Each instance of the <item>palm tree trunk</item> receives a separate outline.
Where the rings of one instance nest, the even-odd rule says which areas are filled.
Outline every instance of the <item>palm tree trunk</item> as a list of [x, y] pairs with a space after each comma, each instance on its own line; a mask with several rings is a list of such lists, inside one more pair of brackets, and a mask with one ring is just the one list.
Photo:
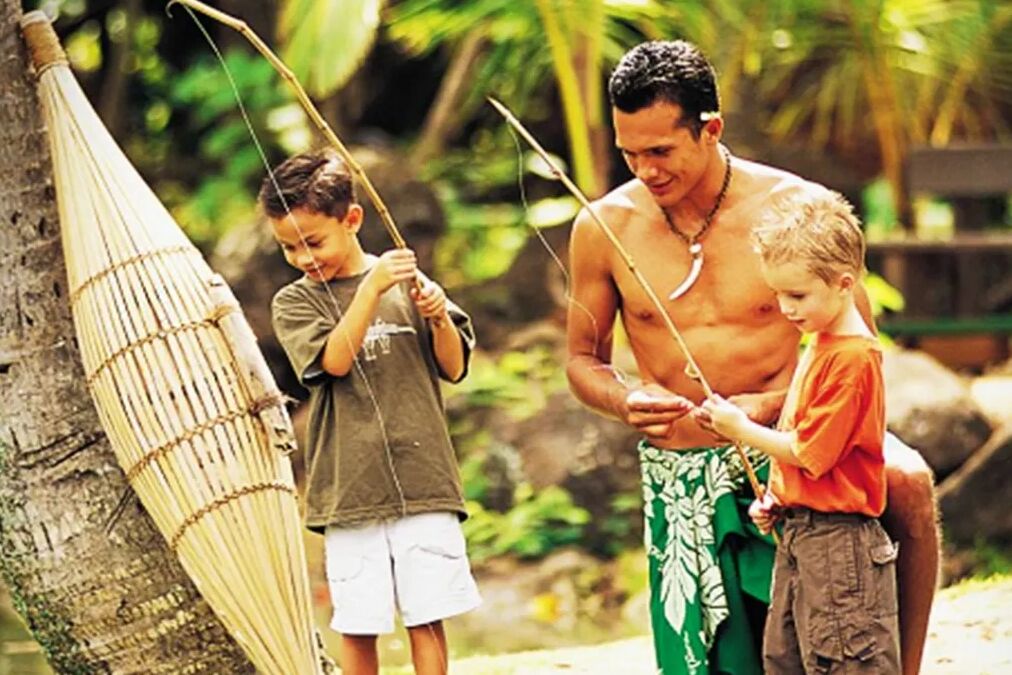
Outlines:
[[590, 136], [588, 129], [586, 105], [580, 89], [580, 82], [567, 32], [559, 18], [555, 4], [550, 0], [536, 0], [536, 5], [545, 29], [563, 110], [570, 150], [573, 179], [583, 192], [595, 197], [603, 191], [596, 185], [597, 175], [594, 170]]
[[900, 103], [888, 63], [883, 52], [883, 41], [875, 34], [880, 31], [877, 12], [871, 12], [871, 19], [853, 8], [849, 15], [853, 37], [860, 50], [861, 69], [867, 93], [871, 116], [879, 148], [883, 170], [892, 190], [897, 216], [903, 228], [912, 229], [912, 212], [905, 179], [905, 160], [907, 149], [906, 130], [900, 122]]
[[70, 317], [47, 143], [19, 29], [20, 2], [1, 0], [0, 15], [0, 73], [3, 95], [0, 99], [0, 191], [0, 289], [0, 569], [15, 606], [43, 648], [53, 668], [61, 673], [254, 673], [252, 666], [206, 605], [135, 499], [102, 431], [84, 382]]
[[455, 50], [439, 88], [435, 101], [431, 107], [424, 123], [423, 129], [411, 153], [411, 161], [414, 166], [421, 167], [427, 161], [443, 152], [452, 132], [459, 126], [459, 120], [461, 103], [470, 81], [470, 76], [480, 57], [487, 40], [482, 29], [478, 28], [466, 34]]

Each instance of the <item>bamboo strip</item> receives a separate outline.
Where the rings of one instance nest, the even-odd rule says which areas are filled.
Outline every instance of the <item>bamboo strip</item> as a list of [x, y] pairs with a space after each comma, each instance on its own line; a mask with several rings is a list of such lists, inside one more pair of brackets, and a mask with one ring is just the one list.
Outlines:
[[[290, 461], [279, 449], [287, 448], [286, 415], [272, 381], [249, 379], [250, 372], [267, 372], [254, 345], [237, 343], [224, 326], [245, 325], [241, 316], [215, 314], [214, 275], [126, 159], [93, 111], [65, 63], [39, 64], [41, 95], [49, 129], [74, 320], [88, 383], [101, 420], [120, 463], [161, 533], [169, 540], [196, 585], [261, 672], [280, 675], [321, 673], [321, 656], [314, 637], [305, 554], [298, 535], [301, 528]], [[34, 17], [33, 39], [39, 39], [39, 18]], [[32, 51], [41, 54], [59, 52], [48, 47]]]

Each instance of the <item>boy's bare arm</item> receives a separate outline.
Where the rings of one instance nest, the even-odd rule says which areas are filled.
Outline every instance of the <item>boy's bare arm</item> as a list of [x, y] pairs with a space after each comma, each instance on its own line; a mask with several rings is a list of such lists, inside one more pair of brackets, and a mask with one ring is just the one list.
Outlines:
[[395, 284], [413, 279], [416, 271], [415, 254], [409, 250], [399, 249], [385, 252], [380, 257], [359, 286], [352, 300], [337, 325], [329, 335], [321, 357], [321, 365], [327, 373], [339, 377], [346, 375], [351, 369], [355, 356], [361, 348], [378, 306], [380, 297]]
[[457, 382], [465, 372], [465, 350], [462, 337], [448, 312], [447, 299], [444, 289], [419, 271], [418, 277], [421, 282], [421, 288], [412, 289], [412, 295], [422, 317], [431, 321], [433, 354], [443, 374], [452, 382]]
[[433, 351], [440, 368], [446, 377], [452, 382], [456, 382], [462, 377], [465, 367], [465, 358], [463, 340], [449, 314], [444, 312], [444, 316], [442, 320], [434, 323], [432, 327], [433, 341]]
[[368, 329], [379, 303], [380, 294], [363, 282], [357, 290], [352, 301], [337, 325], [329, 335], [321, 357], [321, 365], [327, 373], [339, 377], [346, 375], [351, 369], [355, 356], [361, 348]]
[[752, 421], [764, 425], [770, 425], [777, 420], [786, 397], [787, 389], [779, 389], [771, 391], [741, 394], [728, 396], [728, 401], [742, 409]]

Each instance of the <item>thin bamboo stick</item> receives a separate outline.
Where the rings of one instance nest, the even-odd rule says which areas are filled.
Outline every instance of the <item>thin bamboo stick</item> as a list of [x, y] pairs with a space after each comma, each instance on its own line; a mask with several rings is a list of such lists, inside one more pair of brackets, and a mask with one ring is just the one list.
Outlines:
[[83, 362], [97, 410], [122, 467], [132, 470], [131, 481], [162, 534], [174, 540], [180, 559], [198, 587], [261, 672], [279, 675], [320, 673], [320, 656], [314, 637], [304, 553], [291, 534], [300, 530], [290, 462], [270, 445], [261, 419], [250, 411], [256, 399], [237, 371], [234, 356], [216, 324], [208, 319], [213, 306], [207, 285], [212, 273], [130, 165], [97, 118], [65, 64], [40, 64], [40, 88], [50, 130], [73, 313]]
[[258, 35], [243, 21], [197, 0], [171, 0], [165, 8], [168, 12], [174, 4], [181, 4], [229, 27], [243, 35], [270, 63], [294, 91], [300, 104], [323, 135], [341, 156], [356, 180], [361, 184], [377, 211], [392, 240], [398, 248], [405, 248], [406, 244], [384, 202], [360, 165], [319, 112], [293, 73]]
[[[241, 33], [292, 88], [299, 103], [321, 133], [342, 158], [353, 176], [363, 188], [376, 209], [385, 228], [397, 248], [407, 248], [407, 244], [396, 225], [385, 203], [361, 166], [325, 120], [290, 69], [245, 22], [197, 0], [170, 0], [166, 7], [167, 12], [175, 4], [181, 4], [189, 9], [203, 14]], [[444, 320], [441, 316], [429, 320], [432, 325], [438, 327], [442, 326]], [[416, 276], [412, 283], [416, 290], [420, 291], [422, 287], [421, 280]]]

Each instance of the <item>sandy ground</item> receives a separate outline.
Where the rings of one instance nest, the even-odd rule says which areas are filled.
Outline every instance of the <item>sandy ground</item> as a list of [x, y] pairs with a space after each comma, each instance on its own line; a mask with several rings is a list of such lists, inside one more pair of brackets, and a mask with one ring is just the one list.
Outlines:
[[[927, 647], [922, 669], [924, 675], [1012, 675], [1012, 576], [989, 581], [971, 581], [948, 588], [939, 593], [933, 609]], [[452, 661], [450, 672], [456, 675], [538, 675], [547, 673], [649, 675], [654, 672], [650, 638], [640, 637], [595, 646], [543, 651], [536, 651], [490, 657], [474, 657]]]
[[[933, 609], [928, 643], [922, 671], [926, 675], [1012, 675], [1012, 575], [987, 581], [969, 581], [946, 589], [939, 593]], [[591, 646], [515, 653], [492, 656], [452, 659], [450, 671], [454, 675], [538, 675], [562, 673], [573, 675], [654, 675], [651, 640], [645, 636]], [[19, 675], [50, 672], [42, 663], [37, 644], [27, 640], [0, 643], [0, 675]], [[412, 672], [406, 668], [384, 669], [385, 675], [401, 675]], [[16, 664], [28, 664], [27, 657], [34, 657], [30, 669]]]

